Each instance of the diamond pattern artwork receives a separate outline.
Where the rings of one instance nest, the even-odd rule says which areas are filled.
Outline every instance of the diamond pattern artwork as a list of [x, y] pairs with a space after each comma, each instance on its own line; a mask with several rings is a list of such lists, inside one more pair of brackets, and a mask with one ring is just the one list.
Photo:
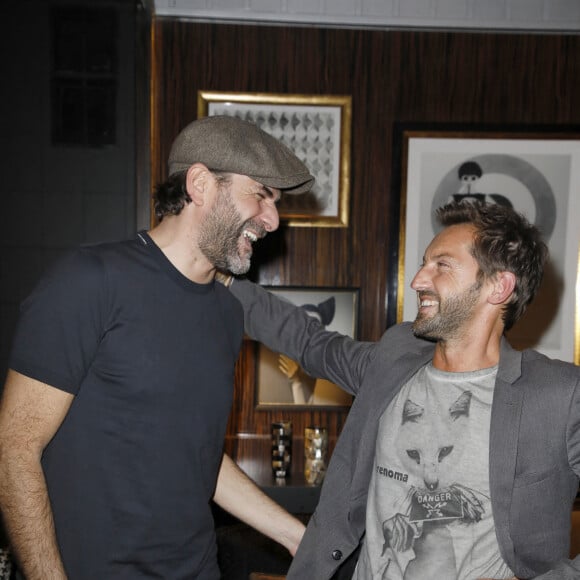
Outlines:
[[233, 116], [252, 122], [284, 143], [304, 162], [316, 179], [314, 187], [308, 194], [288, 196], [283, 196], [279, 209], [282, 215], [337, 216], [339, 209], [340, 137], [340, 107], [326, 106], [296, 106], [223, 102], [225, 103], [210, 103], [208, 111], [209, 115], [224, 115]]

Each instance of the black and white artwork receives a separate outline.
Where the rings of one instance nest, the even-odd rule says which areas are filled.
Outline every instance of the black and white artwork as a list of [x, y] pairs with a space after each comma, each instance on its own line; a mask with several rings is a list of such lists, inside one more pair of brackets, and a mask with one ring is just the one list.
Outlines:
[[346, 226], [348, 222], [348, 211], [350, 116], [350, 97], [296, 95], [208, 93], [201, 91], [199, 97], [200, 114], [233, 116], [252, 122], [287, 145], [306, 165], [317, 180], [311, 191], [303, 194], [283, 196], [279, 205], [280, 216], [292, 225], [315, 226]]
[[580, 225], [580, 141], [572, 139], [516, 136], [470, 135], [447, 137], [441, 134], [428, 135], [405, 133], [407, 155], [404, 161], [406, 180], [403, 184], [406, 210], [400, 248], [404, 253], [403, 272], [399, 271], [398, 311], [404, 320], [414, 320], [417, 310], [416, 297], [409, 285], [421, 262], [424, 250], [438, 230], [434, 210], [449, 201], [470, 198], [508, 205], [522, 213], [540, 228], [549, 247], [551, 258], [538, 296], [524, 316], [509, 333], [510, 340], [518, 349], [532, 347], [552, 357], [574, 362], [578, 335], [576, 286], [578, 277]]

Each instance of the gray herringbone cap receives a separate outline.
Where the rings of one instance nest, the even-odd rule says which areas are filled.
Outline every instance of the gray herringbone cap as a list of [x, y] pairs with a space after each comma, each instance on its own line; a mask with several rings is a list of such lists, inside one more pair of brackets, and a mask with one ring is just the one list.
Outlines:
[[187, 169], [195, 163], [202, 163], [212, 170], [245, 175], [266, 186], [277, 188], [291, 194], [305, 193], [310, 190], [314, 183], [314, 179], [306, 166], [287, 146], [252, 123], [234, 117], [224, 116], [210, 116], [191, 123], [182, 130], [173, 143], [169, 156], [169, 175]]

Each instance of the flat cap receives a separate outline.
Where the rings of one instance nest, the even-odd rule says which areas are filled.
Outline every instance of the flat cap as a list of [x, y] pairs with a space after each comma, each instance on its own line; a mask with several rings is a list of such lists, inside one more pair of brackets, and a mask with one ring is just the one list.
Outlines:
[[245, 175], [266, 186], [276, 188], [291, 194], [305, 193], [310, 190], [314, 183], [314, 178], [304, 163], [283, 143], [254, 124], [235, 117], [225, 116], [210, 116], [192, 122], [181, 131], [173, 143], [169, 156], [169, 175], [187, 169], [195, 163], [201, 163], [213, 170]]

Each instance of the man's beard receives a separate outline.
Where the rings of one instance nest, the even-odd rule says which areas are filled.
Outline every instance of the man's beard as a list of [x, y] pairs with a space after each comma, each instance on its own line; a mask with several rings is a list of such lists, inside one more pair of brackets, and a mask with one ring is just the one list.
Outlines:
[[244, 222], [232, 201], [230, 189], [226, 187], [221, 187], [216, 200], [206, 219], [201, 226], [198, 244], [201, 251], [215, 268], [237, 275], [245, 274], [249, 270], [251, 263], [251, 248], [246, 255], [241, 255], [239, 246], [242, 233], [246, 228], [250, 228], [261, 238], [265, 232], [263, 226], [252, 220]]
[[438, 300], [438, 312], [432, 315], [423, 315], [419, 312], [412, 326], [413, 332], [417, 336], [437, 341], [444, 341], [459, 337], [465, 322], [469, 321], [472, 317], [474, 308], [478, 301], [482, 285], [481, 281], [476, 281], [473, 285], [460, 294], [453, 295], [443, 300], [438, 294], [427, 292], [419, 292], [420, 298], [430, 298]]

